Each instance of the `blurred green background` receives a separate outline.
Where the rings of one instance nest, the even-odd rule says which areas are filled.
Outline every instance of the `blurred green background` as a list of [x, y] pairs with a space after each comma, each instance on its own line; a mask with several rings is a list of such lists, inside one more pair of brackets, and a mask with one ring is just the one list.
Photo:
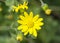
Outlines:
[[[46, 3], [50, 6], [48, 7], [52, 9], [52, 12], [50, 16], [48, 16], [42, 11], [41, 6], [40, 0], [0, 0], [0, 43], [60, 43], [60, 0], [43, 0], [45, 4]], [[38, 31], [38, 37], [35, 39], [28, 37], [24, 37], [27, 39], [25, 40], [24, 38], [22, 42], [20, 42], [15, 39], [16, 37], [17, 32], [17, 28], [18, 24], [16, 23], [17, 17], [19, 14], [19, 13], [12, 12], [12, 8], [10, 8], [14, 5], [18, 5], [18, 3], [23, 3], [24, 1], [28, 1], [29, 4], [28, 5], [29, 7], [28, 12], [33, 11], [34, 14], [40, 14], [41, 17], [44, 18], [44, 22], [43, 20], [44, 24], [44, 25], [40, 31]]]

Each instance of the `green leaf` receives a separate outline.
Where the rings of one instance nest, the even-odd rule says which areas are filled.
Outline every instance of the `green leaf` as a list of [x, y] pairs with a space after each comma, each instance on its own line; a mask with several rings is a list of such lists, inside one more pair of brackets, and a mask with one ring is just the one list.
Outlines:
[[7, 6], [10, 6], [14, 4], [14, 0], [6, 0], [5, 2]]

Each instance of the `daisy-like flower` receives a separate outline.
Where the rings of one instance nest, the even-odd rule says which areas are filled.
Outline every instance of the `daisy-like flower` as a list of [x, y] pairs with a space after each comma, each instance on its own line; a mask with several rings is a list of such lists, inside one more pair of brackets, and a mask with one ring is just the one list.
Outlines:
[[23, 4], [18, 4], [18, 6], [12, 6], [13, 10], [13, 11], [17, 12], [22, 9], [26, 9], [27, 11], [28, 7], [27, 4], [28, 6], [28, 2], [24, 2]]
[[31, 13], [29, 14], [26, 12], [24, 12], [24, 16], [22, 15], [19, 16], [20, 20], [17, 20], [17, 22], [21, 25], [17, 27], [19, 28], [16, 29], [21, 30], [22, 33], [23, 31], [24, 35], [27, 35], [28, 33], [33, 36], [36, 37], [37, 37], [37, 30], [40, 30], [42, 25], [43, 25], [43, 21], [42, 23], [43, 19], [44, 18], [39, 18], [39, 15], [33, 16], [33, 12], [29, 12]]

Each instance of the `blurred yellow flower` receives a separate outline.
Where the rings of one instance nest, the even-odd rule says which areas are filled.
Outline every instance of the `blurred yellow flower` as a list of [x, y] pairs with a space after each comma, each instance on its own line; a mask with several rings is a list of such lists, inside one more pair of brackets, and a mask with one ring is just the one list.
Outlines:
[[13, 19], [13, 15], [7, 15], [4, 17], [8, 19], [11, 20]]
[[47, 9], [46, 11], [45, 9], [45, 14], [50, 15], [51, 13], [51, 9]]
[[19, 10], [19, 8], [15, 6], [11, 6], [13, 7], [13, 11], [18, 12]]
[[2, 7], [0, 7], [0, 13], [2, 11]]
[[28, 2], [24, 2], [23, 4], [18, 4], [18, 6], [11, 6], [13, 7], [13, 11], [17, 12], [22, 9], [26, 9], [27, 11], [28, 7], [27, 4], [28, 6]]
[[21, 3], [19, 7], [22, 9], [28, 9], [28, 5], [27, 7], [28, 3], [29, 2], [24, 2], [23, 5]]
[[22, 41], [23, 40], [23, 36], [20, 34], [21, 35], [17, 35], [16, 39], [19, 41]]
[[17, 21], [20, 25], [20, 27], [19, 25], [17, 29], [22, 31], [24, 34], [25, 35], [29, 34], [28, 33], [33, 36], [36, 37], [37, 37], [37, 30], [40, 30], [42, 25], [43, 25], [43, 21], [42, 23], [43, 19], [44, 18], [39, 18], [39, 15], [37, 15], [33, 17], [33, 12], [29, 12], [31, 13], [29, 14], [26, 12], [24, 12], [24, 16], [22, 15], [19, 16], [20, 20], [17, 20]]

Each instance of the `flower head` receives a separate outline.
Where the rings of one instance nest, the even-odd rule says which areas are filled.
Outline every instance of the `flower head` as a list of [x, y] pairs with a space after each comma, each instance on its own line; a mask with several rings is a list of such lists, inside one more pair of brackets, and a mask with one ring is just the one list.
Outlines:
[[13, 7], [13, 11], [17, 12], [22, 9], [24, 10], [25, 8], [27, 11], [28, 7], [27, 4], [28, 6], [28, 2], [24, 2], [23, 4], [18, 4], [18, 6], [11, 6]]
[[51, 13], [51, 9], [48, 9], [44, 12], [48, 15], [52, 14]]
[[21, 3], [19, 7], [22, 9], [28, 9], [28, 5], [27, 7], [28, 3], [29, 2], [24, 2], [23, 5]]
[[23, 40], [23, 36], [20, 34], [21, 35], [17, 35], [16, 39], [19, 41], [22, 41]]
[[43, 21], [42, 23], [43, 19], [44, 18], [39, 18], [39, 15], [33, 16], [33, 12], [29, 12], [31, 13], [29, 14], [26, 12], [24, 12], [24, 16], [22, 15], [19, 16], [20, 20], [17, 20], [17, 21], [20, 25], [19, 27], [18, 25], [18, 30], [21, 30], [24, 34], [25, 35], [29, 34], [28, 33], [33, 36], [36, 37], [37, 37], [37, 30], [40, 30], [42, 25], [43, 25]]
[[13, 11], [18, 12], [19, 11], [19, 7], [13, 6], [12, 5]]

